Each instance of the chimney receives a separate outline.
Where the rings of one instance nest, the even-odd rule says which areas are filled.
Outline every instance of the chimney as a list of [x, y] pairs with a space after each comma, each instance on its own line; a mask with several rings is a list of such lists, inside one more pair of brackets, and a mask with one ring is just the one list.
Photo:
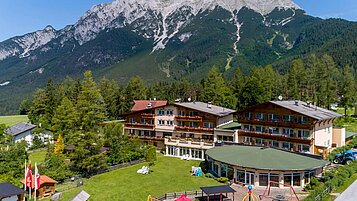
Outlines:
[[152, 104], [151, 101], [150, 101], [147, 106], [147, 108], [152, 108]]
[[296, 99], [295, 101], [295, 105], [298, 106], [299, 106], [299, 103]]
[[212, 107], [212, 102], [208, 102], [207, 107], [211, 109]]

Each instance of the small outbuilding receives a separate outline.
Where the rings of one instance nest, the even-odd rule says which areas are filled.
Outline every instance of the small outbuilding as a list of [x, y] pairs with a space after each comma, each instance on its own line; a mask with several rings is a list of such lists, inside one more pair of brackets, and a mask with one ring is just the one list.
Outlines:
[[206, 159], [209, 165], [209, 169], [218, 176], [223, 177], [227, 177], [237, 183], [246, 185], [261, 186], [267, 186], [271, 182], [275, 182], [274, 187], [284, 188], [285, 185], [289, 185], [295, 187], [299, 187], [303, 188], [306, 184], [310, 182], [310, 178], [322, 174], [323, 168], [328, 162], [312, 156], [313, 155], [303, 155], [295, 152], [291, 152], [274, 148], [240, 145], [232, 145], [228, 146], [217, 147], [207, 150], [206, 155]]
[[[48, 197], [53, 195], [55, 191], [55, 186], [58, 182], [49, 177], [45, 175], [40, 175], [40, 186], [36, 193], [38, 199], [39, 198]], [[34, 197], [34, 191], [35, 185], [34, 187], [34, 181], [33, 183], [31, 189], [32, 194]], [[33, 175], [33, 182], [34, 180], [35, 182], [35, 177]], [[24, 179], [22, 182], [25, 185]], [[30, 187], [29, 185], [28, 187]]]
[[0, 182], [0, 200], [3, 201], [19, 201], [23, 200], [23, 196], [27, 192], [22, 189], [17, 187], [10, 183], [6, 182], [2, 182], [1, 184]]

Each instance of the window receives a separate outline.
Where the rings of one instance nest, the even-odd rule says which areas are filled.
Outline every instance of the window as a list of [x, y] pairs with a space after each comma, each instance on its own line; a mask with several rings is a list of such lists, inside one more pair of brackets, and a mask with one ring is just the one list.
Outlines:
[[256, 144], [261, 145], [265, 144], [266, 141], [263, 139], [256, 138], [258, 139], [255, 140]]
[[269, 133], [274, 134], [279, 134], [279, 128], [275, 127], [269, 127]]
[[293, 184], [292, 183], [292, 175], [290, 174], [284, 174], [284, 184], [289, 185]]
[[261, 113], [257, 113], [256, 116], [257, 119], [260, 120], [264, 120], [264, 117], [265, 115]]
[[253, 140], [249, 137], [244, 137], [244, 142], [247, 143], [251, 143], [252, 141]]
[[226, 142], [233, 142], [233, 137], [231, 136], [224, 136], [218, 135], [217, 138], [218, 136], [218, 141], [220, 141], [223, 142], [221, 141]]
[[179, 111], [179, 116], [185, 116], [185, 111]]
[[252, 126], [249, 125], [244, 125], [244, 130], [249, 131], [250, 131], [250, 127]]
[[213, 128], [213, 123], [211, 122], [204, 122], [203, 127], [206, 128]]
[[167, 125], [172, 126], [173, 126], [173, 121], [171, 120], [167, 120]]
[[165, 115], [165, 110], [161, 109], [158, 110], [158, 115], [161, 116]]
[[245, 113], [244, 116], [245, 114], [245, 119], [248, 120], [252, 120], [253, 115], [251, 114], [253, 113]]
[[293, 147], [291, 143], [285, 142], [283, 142], [282, 147], [284, 149], [289, 150]]
[[189, 127], [196, 127], [194, 128], [198, 127], [198, 122], [189, 122]]
[[283, 115], [283, 121], [288, 122], [293, 122], [294, 120], [293, 116], [287, 115]]
[[279, 187], [279, 183], [278, 185], [279, 181], [279, 174], [276, 174], [270, 173], [269, 178], [270, 181], [274, 183], [271, 183], [271, 186], [274, 187]]
[[298, 130], [298, 137], [301, 138], [305, 138], [306, 139], [310, 137], [310, 131], [306, 130]]
[[308, 117], [304, 116], [301, 116], [301, 123], [305, 124], [308, 123]]
[[176, 156], [177, 155], [176, 151], [176, 147], [172, 146], [169, 146], [168, 149], [168, 155], [172, 156]]
[[131, 118], [129, 119], [130, 123], [136, 123], [136, 119], [135, 118]]
[[256, 126], [256, 131], [259, 132], [263, 132], [264, 131], [264, 127], [262, 126]]
[[172, 116], [173, 114], [173, 110], [167, 110], [166, 113], [167, 115]]
[[183, 127], [185, 126], [184, 122], [180, 121], [178, 122], [178, 126]]
[[245, 171], [237, 170], [237, 181], [241, 183], [245, 183]]
[[314, 171], [309, 171], [304, 173], [305, 184], [306, 184], [310, 183], [311, 177], [315, 176], [314, 175]]
[[279, 142], [275, 141], [271, 141], [271, 146], [273, 147], [277, 147], [278, 149], [279, 145]]
[[227, 165], [221, 164], [221, 175], [219, 176], [223, 177], [227, 177], [228, 167]]
[[298, 148], [298, 150], [301, 152], [308, 153], [306, 152], [310, 152], [310, 146], [308, 145], [300, 145], [299, 143]]
[[189, 116], [198, 116], [198, 112], [194, 111], [190, 111], [189, 114]]
[[158, 120], [158, 125], [165, 125], [165, 121], [163, 120]]
[[268, 120], [273, 121], [278, 121], [279, 120], [279, 116], [275, 114], [269, 114], [268, 116]]
[[218, 174], [218, 170], [219, 166], [216, 164], [214, 164], [213, 167], [213, 173], [214, 171], [217, 175]]
[[178, 156], [188, 155], [189, 153], [189, 148], [184, 147], [180, 147], [180, 155]]
[[290, 137], [294, 137], [294, 130], [292, 129], [287, 128], [283, 128], [283, 135]]
[[199, 149], [191, 149], [191, 158], [200, 159], [202, 158], [202, 151]]
[[293, 186], [300, 186], [301, 185], [300, 181], [301, 183], [300, 173], [293, 173]]
[[269, 177], [268, 173], [259, 173], [259, 186], [268, 186]]
[[147, 123], [146, 119], [141, 119], [141, 124], [146, 124]]

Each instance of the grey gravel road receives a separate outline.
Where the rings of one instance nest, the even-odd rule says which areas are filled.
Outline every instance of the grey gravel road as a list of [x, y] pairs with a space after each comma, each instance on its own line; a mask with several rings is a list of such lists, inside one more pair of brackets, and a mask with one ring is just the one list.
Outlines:
[[348, 187], [342, 194], [335, 199], [335, 201], [356, 201], [357, 199], [357, 179], [353, 184]]

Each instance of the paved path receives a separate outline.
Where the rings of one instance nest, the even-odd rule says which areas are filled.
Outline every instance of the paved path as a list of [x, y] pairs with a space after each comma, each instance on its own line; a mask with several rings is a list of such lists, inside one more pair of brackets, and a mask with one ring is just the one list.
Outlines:
[[348, 187], [342, 194], [335, 199], [335, 201], [356, 201], [357, 199], [357, 179], [353, 184]]

